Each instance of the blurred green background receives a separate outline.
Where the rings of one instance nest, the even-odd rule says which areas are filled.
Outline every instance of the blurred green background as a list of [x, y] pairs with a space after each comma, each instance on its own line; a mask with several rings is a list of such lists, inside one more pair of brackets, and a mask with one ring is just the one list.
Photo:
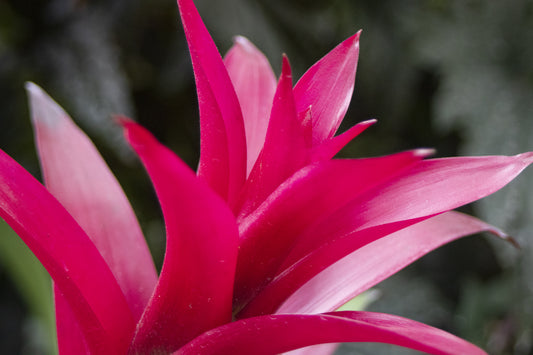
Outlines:
[[[278, 75], [283, 52], [289, 56], [296, 78], [343, 39], [363, 28], [356, 88], [352, 104], [341, 130], [361, 120], [377, 118], [380, 122], [350, 144], [340, 155], [354, 157], [380, 155], [417, 147], [435, 147], [438, 155], [513, 154], [533, 149], [533, 1], [431, 0], [422, 1], [304, 0], [195, 0], [198, 7], [222, 54], [230, 48], [233, 35], [245, 35], [264, 51]], [[143, 124], [194, 168], [198, 157], [198, 114], [191, 66], [175, 2], [171, 0], [22, 0], [1, 0], [0, 5], [0, 147], [36, 176], [40, 177], [24, 90], [24, 81], [34, 81], [58, 101], [95, 142], [123, 186], [134, 207], [158, 264], [161, 260], [164, 243], [160, 211], [147, 178], [110, 117], [114, 113], [126, 114]], [[533, 173], [530, 169], [505, 189], [479, 203], [464, 209], [511, 233], [522, 246], [520, 251], [501, 241], [481, 236], [464, 239], [438, 250], [379, 285], [380, 296], [369, 309], [397, 314], [438, 326], [481, 346], [492, 354], [533, 354]], [[17, 239], [3, 224], [0, 228], [0, 347], [2, 354], [47, 354], [52, 348], [48, 331], [51, 322], [49, 286], [38, 266], [15, 250]], [[351, 344], [340, 347], [338, 354], [408, 354], [412, 352], [390, 346]]]

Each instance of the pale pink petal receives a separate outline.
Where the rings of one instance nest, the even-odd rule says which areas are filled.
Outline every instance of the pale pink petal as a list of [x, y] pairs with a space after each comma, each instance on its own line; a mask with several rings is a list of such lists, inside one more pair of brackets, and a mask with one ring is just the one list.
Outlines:
[[302, 112], [312, 105], [313, 115], [313, 146], [317, 145], [334, 136], [348, 108], [353, 92], [359, 52], [359, 41], [360, 31], [340, 44], [315, 64], [303, 75], [294, 88], [297, 111]]
[[232, 294], [237, 253], [237, 227], [232, 213], [223, 200], [200, 179], [171, 151], [156, 141], [152, 135], [141, 127], [130, 121], [123, 121], [127, 139], [139, 156], [152, 180], [160, 202], [166, 226], [167, 236], [167, 245], [163, 267], [156, 289], [138, 326], [131, 350], [134, 353], [150, 353], [154, 351], [168, 352], [173, 351], [205, 331], [231, 321]]
[[326, 343], [324, 344], [314, 345], [290, 351], [283, 354], [286, 355], [330, 355], [334, 354], [337, 349], [338, 349], [339, 345], [338, 343]]
[[334, 311], [357, 295], [365, 291], [424, 255], [445, 244], [465, 236], [485, 231], [490, 232], [503, 238], [507, 237], [504, 233], [490, 225], [473, 217], [457, 212], [447, 212], [406, 228], [375, 241], [359, 249], [340, 260], [316, 276], [299, 289], [278, 309], [275, 313], [318, 313]]
[[[319, 246], [310, 248], [310, 252], [295, 262], [283, 264], [274, 277], [270, 277], [269, 282], [264, 284], [263, 288], [257, 287], [254, 297], [250, 299], [246, 306], [239, 310], [236, 318], [244, 318], [273, 313], [295, 292], [306, 283], [322, 271], [348, 254], [372, 242], [404, 228], [420, 222], [430, 217], [426, 217], [381, 225], [373, 228], [368, 228], [351, 234], [347, 237], [336, 239], [336, 226], [332, 225], [331, 239]], [[312, 233], [303, 233], [302, 238], [308, 237]], [[290, 254], [287, 259], [292, 260], [294, 254]]]
[[378, 158], [324, 161], [307, 166], [296, 173], [276, 189], [261, 206], [239, 223], [241, 237], [236, 285], [236, 293], [237, 303], [245, 302], [269, 276], [277, 270], [299, 236], [309, 225], [327, 216], [341, 206], [347, 203], [357, 195], [383, 181], [392, 178], [401, 171], [414, 164], [432, 151], [417, 150]]
[[498, 156], [451, 158], [426, 160], [422, 161], [381, 184], [367, 190], [336, 211], [332, 215], [309, 228], [301, 234], [277, 275], [259, 295], [254, 298], [240, 316], [244, 317], [252, 315], [270, 313], [274, 311], [296, 290], [327, 267], [359, 248], [380, 238], [433, 216], [453, 209], [486, 196], [496, 191], [509, 182], [533, 161], [533, 153], [526, 153], [514, 156]]
[[178, 0], [179, 9], [192, 60], [196, 81], [200, 113], [201, 141], [201, 151], [198, 172], [218, 194], [233, 204], [245, 180], [246, 174], [246, 140], [243, 119], [237, 96], [221, 57], [214, 43], [197, 11], [192, 0]]
[[141, 230], [134, 213], [120, 186], [89, 138], [75, 125], [67, 114], [45, 93], [32, 82], [27, 85], [37, 146], [46, 187], [77, 221], [94, 243], [110, 267], [126, 298], [137, 321], [140, 317], [157, 282], [157, 273]]
[[239, 215], [245, 215], [252, 211], [273, 191], [285, 180], [297, 170], [307, 163], [309, 156], [309, 148], [306, 144], [304, 129], [297, 116], [292, 89], [292, 78], [290, 66], [287, 58], [283, 57], [282, 72], [275, 95], [274, 99], [264, 146], [246, 182], [241, 198]]
[[108, 266], [93, 243], [60, 203], [36, 180], [26, 171], [2, 151], [0, 151], [0, 217], [6, 221], [28, 246], [50, 274], [71, 308], [84, 334], [88, 347], [96, 354], [118, 354], [126, 352], [135, 326], [134, 320], [127, 302], [117, 282]]
[[373, 119], [361, 122], [352, 127], [345, 132], [339, 135], [326, 140], [319, 145], [314, 147], [311, 152], [311, 161], [327, 160], [332, 158], [347, 144], [357, 136], [377, 121]]
[[179, 355], [245, 355], [249, 354], [264, 355], [275, 354], [315, 344], [337, 342], [375, 342], [391, 344], [413, 349], [431, 354], [446, 355], [466, 354], [473, 355], [487, 355], [484, 351], [460, 338], [446, 332], [412, 320], [392, 315], [368, 312], [335, 312], [326, 314], [312, 315], [273, 315], [256, 317], [242, 320], [208, 331], [192, 341], [174, 354]]
[[224, 59], [224, 63], [231, 79], [241, 106], [246, 134], [247, 156], [247, 175], [249, 174], [263, 146], [268, 126], [268, 122], [274, 96], [276, 89], [276, 79], [272, 69], [264, 54], [257, 49], [249, 40], [241, 36], [235, 38], [233, 47], [229, 50]]

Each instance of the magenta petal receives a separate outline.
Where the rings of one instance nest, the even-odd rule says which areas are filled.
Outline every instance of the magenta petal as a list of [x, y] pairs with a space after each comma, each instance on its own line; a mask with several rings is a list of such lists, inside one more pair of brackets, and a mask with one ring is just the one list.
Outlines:
[[125, 297], [111, 271], [94, 244], [65, 209], [45, 188], [26, 171], [2, 151], [0, 151], [0, 215], [26, 243], [50, 274], [63, 294], [74, 314], [92, 352], [100, 354], [120, 354], [126, 352], [135, 326], [134, 320]]
[[157, 273], [141, 230], [133, 211], [119, 184], [88, 137], [75, 125], [67, 114], [47, 95], [39, 87], [32, 83], [28, 83], [27, 88], [29, 96], [37, 146], [46, 187], [60, 202], [76, 220], [92, 240], [110, 267], [126, 298], [135, 318], [139, 319], [151, 295], [157, 280]]
[[238, 355], [252, 354], [263, 355], [275, 354], [315, 344], [337, 342], [375, 342], [391, 344], [413, 349], [431, 354], [448, 355], [462, 354], [477, 355], [487, 355], [484, 351], [474, 345], [446, 332], [412, 320], [392, 315], [368, 312], [335, 312], [326, 314], [310, 315], [275, 315], [256, 317], [238, 321], [207, 332], [198, 337], [174, 354], [179, 355], [223, 355], [227, 354]]
[[201, 152], [198, 172], [217, 193], [232, 204], [237, 196], [245, 180], [246, 172], [246, 140], [242, 114], [236, 94], [227, 71], [220, 55], [214, 43], [197, 11], [192, 0], [178, 0], [179, 9], [192, 60], [196, 81], [200, 113], [201, 139]]
[[231, 321], [231, 311], [234, 276], [237, 253], [238, 230], [233, 215], [223, 200], [202, 181], [173, 153], [155, 140], [153, 136], [141, 127], [130, 121], [123, 121], [126, 137], [141, 159], [153, 183], [161, 204], [167, 231], [167, 247], [163, 266], [157, 287], [138, 326], [131, 351], [144, 354], [174, 351], [204, 331]]
[[292, 78], [290, 66], [287, 58], [283, 57], [282, 72], [275, 95], [264, 146], [254, 166], [246, 183], [242, 198], [244, 203], [240, 210], [240, 215], [245, 215], [252, 211], [273, 191], [285, 180], [297, 170], [307, 163], [309, 156], [309, 148], [306, 143], [304, 128], [298, 118], [295, 107], [292, 85]]
[[276, 89], [276, 79], [269, 63], [265, 56], [247, 39], [241, 36], [237, 36], [234, 41], [235, 43], [226, 55], [224, 59], [224, 63], [229, 74], [239, 100], [243, 115], [246, 134], [247, 156], [247, 174], [249, 174], [264, 144], [271, 109], [274, 96]]
[[428, 253], [444, 244], [465, 236], [485, 231], [490, 232], [501, 237], [506, 238], [504, 233], [490, 225], [473, 217], [456, 212], [447, 212], [413, 225], [375, 241], [357, 250], [334, 264], [319, 274], [300, 288], [278, 309], [275, 313], [318, 313], [334, 311], [351, 299]]
[[329, 138], [333, 137], [341, 122], [349, 106], [354, 87], [359, 51], [359, 41], [360, 31], [340, 44], [315, 64], [303, 75], [294, 88], [297, 111], [302, 112], [312, 105], [313, 115], [313, 146], [317, 145]]
[[341, 149], [353, 139], [365, 130], [372, 125], [378, 121], [373, 119], [371, 120], [364, 121], [357, 124], [346, 131], [339, 135], [326, 140], [318, 146], [313, 147], [311, 154], [311, 161], [315, 161], [326, 160], [333, 158]]
[[300, 170], [276, 189], [261, 206], [239, 223], [241, 237], [236, 284], [236, 293], [237, 303], [245, 303], [252, 294], [258, 291], [258, 287], [279, 268], [282, 261], [287, 255], [299, 236], [309, 225], [325, 217], [358, 195], [416, 163], [431, 151], [425, 150], [417, 150], [378, 158], [326, 161], [310, 165]]
[[56, 285], [54, 285], [54, 304], [55, 308], [56, 322], [58, 353], [59, 355], [68, 354], [90, 354], [91, 350], [88, 346], [83, 332], [79, 325], [79, 323], [70, 306]]
[[242, 317], [273, 312], [296, 290], [326, 268], [352, 252], [380, 238], [440, 213], [448, 211], [486, 196], [496, 191], [509, 182], [533, 161], [533, 153], [526, 153], [514, 156], [499, 156], [452, 158], [425, 160], [401, 172], [392, 178], [367, 190], [336, 211], [327, 218], [312, 226], [301, 235], [277, 275], [240, 315]]

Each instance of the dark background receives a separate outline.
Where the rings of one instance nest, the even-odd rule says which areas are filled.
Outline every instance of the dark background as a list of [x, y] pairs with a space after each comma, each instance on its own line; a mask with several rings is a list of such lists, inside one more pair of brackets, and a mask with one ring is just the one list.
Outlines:
[[[458, 155], [513, 154], [533, 149], [533, 1], [432, 0], [420, 1], [306, 0], [199, 0], [195, 1], [222, 54], [229, 49], [233, 35], [245, 35], [266, 53], [278, 75], [283, 52], [289, 56], [296, 77], [341, 41], [362, 28], [360, 59], [353, 102], [341, 130], [359, 121], [375, 117], [380, 121], [342, 151], [341, 156], [374, 156], [417, 147], [436, 147], [438, 156]], [[173, 0], [78, 0], [0, 0], [0, 146], [37, 177], [39, 173], [24, 90], [24, 81], [33, 81], [47, 90], [92, 138], [122, 184], [135, 209], [158, 264], [161, 260], [164, 243], [160, 211], [148, 180], [110, 117], [116, 113], [126, 114], [143, 124], [194, 168], [198, 157], [198, 123], [194, 80], [176, 5]], [[523, 245], [520, 251], [501, 241], [481, 236], [464, 239], [434, 252], [379, 286], [380, 296], [368, 309], [402, 315], [446, 329], [485, 348], [490, 354], [533, 354], [533, 183], [530, 170], [499, 193], [464, 209], [511, 233]], [[49, 285], [37, 268], [12, 245], [18, 240], [2, 225], [0, 231], [0, 348], [4, 354], [47, 354], [50, 350]], [[412, 352], [387, 346], [346, 345], [338, 353], [369, 354], [407, 354]]]

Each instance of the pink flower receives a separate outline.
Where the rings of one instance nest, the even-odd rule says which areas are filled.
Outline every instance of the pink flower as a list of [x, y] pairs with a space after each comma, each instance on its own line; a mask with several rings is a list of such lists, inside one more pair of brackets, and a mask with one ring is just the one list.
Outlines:
[[289, 60], [284, 57], [281, 76], [278, 82], [264, 56], [249, 42], [240, 36], [223, 61], [191, 0], [178, 0], [196, 77], [201, 119], [201, 155], [197, 175], [143, 128], [126, 119], [121, 119], [127, 139], [145, 166], [159, 198], [167, 229], [167, 248], [162, 271], [158, 277], [136, 218], [121, 188], [88, 138], [75, 126], [65, 112], [34, 84], [28, 84], [32, 115], [46, 189], [7, 155], [0, 151], [0, 214], [35, 253], [54, 279], [59, 349], [62, 354], [174, 353], [179, 354], [274, 354], [316, 344], [355, 341], [391, 343], [435, 354], [484, 354], [482, 350], [463, 340], [435, 328], [392, 315], [363, 312], [334, 312], [339, 306], [426, 253], [447, 242], [483, 230], [506, 238], [505, 234], [479, 220], [451, 210], [498, 190], [533, 162], [533, 153], [505, 156], [424, 159], [432, 152], [422, 149], [376, 158], [340, 160], [331, 159], [344, 145], [374, 122], [366, 121], [335, 137], [352, 95], [358, 56], [359, 32], [342, 43], [308, 70], [293, 88]]

